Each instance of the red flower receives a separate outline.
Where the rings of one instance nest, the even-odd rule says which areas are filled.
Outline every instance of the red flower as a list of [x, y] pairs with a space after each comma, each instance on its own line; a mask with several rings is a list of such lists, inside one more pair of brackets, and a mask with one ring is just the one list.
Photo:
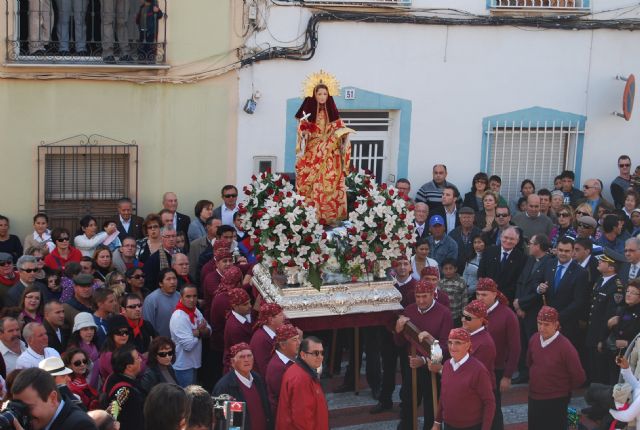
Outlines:
[[399, 219], [404, 220], [406, 219], [406, 215], [405, 213], [401, 213], [398, 215]]
[[287, 199], [288, 198], [292, 197], [292, 192], [288, 191], [286, 194]]
[[278, 264], [278, 262], [274, 260], [275, 261], [272, 261], [271, 265], [273, 268], [277, 268]]
[[323, 231], [322, 235], [322, 239], [325, 240], [327, 239], [327, 233]]
[[331, 257], [327, 254], [323, 254], [322, 257], [324, 260], [325, 261], [326, 261]]
[[[283, 179], [288, 182], [290, 182], [290, 176], [286, 174], [283, 174]], [[290, 195], [287, 196], [290, 197]], [[290, 194], [289, 192], [288, 194]]]
[[367, 240], [367, 234], [368, 233], [364, 232], [362, 233], [361, 234], [361, 239], [363, 240]]
[[256, 228], [254, 232], [254, 233], [258, 238], [261, 235], [262, 231], [258, 228]]
[[385, 240], [387, 239], [387, 235], [383, 233], [384, 234], [382, 234], [379, 236], [381, 240]]
[[275, 225], [275, 221], [272, 219], [268, 221], [270, 222], [268, 223], [269, 227], [274, 227]]
[[313, 241], [313, 237], [311, 235], [307, 235], [304, 239], [305, 242], [308, 243], [312, 243]]
[[355, 202], [354, 204], [354, 208], [358, 208], [360, 205], [360, 203], [359, 202]]
[[266, 191], [267, 195], [269, 195], [269, 196], [274, 194], [274, 190], [271, 188], [267, 188]]
[[285, 208], [284, 207], [281, 207], [280, 209], [279, 207], [279, 211], [280, 215], [285, 215], [287, 212]]
[[413, 235], [409, 233], [407, 233], [406, 235], [405, 233], [405, 237], [407, 240], [411, 240], [413, 237]]
[[367, 207], [371, 208], [372, 206], [373, 208], [374, 204], [373, 200], [369, 200], [371, 199], [367, 200]]
[[348, 229], [348, 233], [352, 235], [358, 234], [357, 233], [357, 231], [356, 227], [351, 227]]
[[380, 187], [382, 190], [386, 190], [387, 189], [387, 185], [386, 183], [382, 183]]
[[256, 181], [257, 179], [256, 175], [252, 175], [251, 177], [252, 181]]
[[294, 260], [289, 260], [287, 264], [288, 267], [294, 267], [295, 265], [295, 264]]
[[387, 206], [391, 206], [393, 203], [394, 202], [390, 199], [387, 199], [385, 203], [386, 203]]
[[395, 193], [394, 189], [389, 189], [389, 195], [393, 196]]
[[327, 222], [325, 218], [320, 218], [319, 221], [320, 224], [324, 226], [325, 224], [326, 226]]
[[309, 265], [308, 261], [304, 261], [303, 264], [304, 269], [309, 269]]

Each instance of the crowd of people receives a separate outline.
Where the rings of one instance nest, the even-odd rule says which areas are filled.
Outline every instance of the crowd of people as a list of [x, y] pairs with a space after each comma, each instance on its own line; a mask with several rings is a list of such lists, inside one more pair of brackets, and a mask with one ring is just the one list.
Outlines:
[[[281, 306], [263, 300], [251, 281], [255, 245], [242, 229], [238, 217], [238, 189], [232, 184], [221, 188], [221, 206], [202, 199], [195, 206], [193, 219], [179, 211], [176, 193], [164, 193], [161, 210], [142, 218], [134, 214], [131, 199], [119, 199], [112, 218], [101, 225], [90, 214], [80, 220], [78, 232], [51, 226], [45, 212], [33, 216], [33, 231], [22, 241], [10, 232], [9, 219], [0, 215], [0, 372], [5, 399], [29, 404], [34, 428], [69, 428], [71, 422], [84, 428], [118, 426], [122, 429], [212, 428], [212, 414], [201, 413], [205, 397], [229, 395], [246, 403], [247, 429], [323, 429], [329, 427], [328, 410], [320, 379], [328, 374], [331, 353], [341, 362], [344, 349], [353, 350], [353, 338], [339, 335], [336, 350], [325, 352], [331, 333], [303, 333], [289, 322]], [[398, 362], [402, 377], [399, 429], [413, 428], [413, 391], [423, 404], [424, 428], [502, 429], [501, 395], [515, 383], [529, 382], [529, 429], [565, 428], [571, 391], [586, 384], [605, 392], [619, 381], [621, 357], [640, 331], [640, 214], [637, 177], [630, 174], [631, 159], [623, 155], [618, 159], [619, 175], [611, 185], [612, 203], [602, 197], [603, 183], [597, 179], [585, 180], [582, 191], [575, 188], [573, 171], [561, 172], [551, 189], [538, 189], [530, 179], [522, 181], [522, 197], [508, 203], [500, 194], [501, 178], [480, 173], [474, 175], [470, 192], [463, 196], [447, 179], [447, 168], [441, 164], [433, 166], [433, 180], [422, 186], [415, 196], [415, 244], [412, 255], [396, 259], [390, 272], [402, 297], [398, 318], [386, 325], [362, 329], [367, 380], [378, 403], [370, 412], [376, 414], [391, 409]], [[411, 354], [411, 344], [403, 334], [409, 321], [420, 330], [420, 339], [441, 344], [445, 361], [434, 363], [426, 352]], [[597, 402], [586, 413], [608, 425], [613, 418], [607, 411], [609, 403]], [[350, 361], [340, 392], [354, 389], [354, 353], [349, 353]], [[396, 185], [403, 197], [410, 199], [411, 183], [401, 178]], [[170, 398], [173, 409], [162, 408]]]

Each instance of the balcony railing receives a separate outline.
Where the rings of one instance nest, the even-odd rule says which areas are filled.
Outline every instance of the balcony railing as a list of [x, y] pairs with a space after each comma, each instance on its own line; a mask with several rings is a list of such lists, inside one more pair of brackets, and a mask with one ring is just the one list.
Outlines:
[[490, 0], [490, 8], [498, 10], [507, 9], [549, 10], [552, 11], [557, 10], [590, 10], [590, 0]]
[[304, 0], [304, 4], [315, 4], [336, 5], [355, 6], [353, 5], [372, 6], [411, 6], [413, 0]]
[[[81, 3], [84, 7], [79, 10], [64, 10], [65, 5], [79, 2], [62, 2], [51, 0], [6, 0], [6, 42], [7, 46], [6, 59], [7, 64], [20, 65], [86, 66], [93, 65], [105, 66], [150, 67], [164, 66], [166, 62], [166, 0], [153, 0], [122, 2], [115, 0], [87, 0]], [[131, 6], [126, 10], [120, 10], [123, 3]]]

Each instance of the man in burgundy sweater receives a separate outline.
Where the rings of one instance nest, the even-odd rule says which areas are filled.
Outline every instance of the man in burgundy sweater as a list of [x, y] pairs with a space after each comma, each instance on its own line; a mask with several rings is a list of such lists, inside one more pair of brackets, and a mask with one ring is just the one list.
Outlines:
[[229, 353], [231, 346], [241, 342], [249, 343], [253, 332], [253, 327], [250, 298], [247, 292], [240, 288], [235, 288], [228, 292], [230, 302], [232, 310], [227, 317], [224, 332], [224, 374], [229, 368]]
[[487, 307], [481, 300], [474, 300], [467, 305], [463, 310], [462, 317], [463, 328], [470, 333], [472, 344], [470, 354], [481, 362], [485, 366], [492, 378], [492, 388], [496, 389], [495, 371], [496, 349], [493, 339], [486, 327], [488, 323], [487, 318]]
[[213, 252], [214, 254], [213, 263], [210, 271], [202, 272], [201, 277], [200, 291], [202, 291], [204, 302], [205, 318], [211, 323], [211, 317], [209, 313], [212, 301], [215, 295], [215, 293], [221, 282], [223, 274], [227, 268], [233, 265], [233, 256], [230, 249], [231, 243], [223, 240], [217, 240], [214, 244]]
[[495, 408], [495, 401], [492, 386], [492, 379], [489, 373], [481, 362], [469, 354], [472, 344], [471, 336], [465, 329], [459, 328], [450, 331], [448, 338], [448, 349], [451, 359], [444, 362], [442, 370], [442, 388], [437, 416], [431, 430], [449, 429], [482, 430], [490, 430], [492, 424]]
[[537, 322], [538, 332], [531, 337], [528, 348], [527, 361], [530, 376], [528, 410], [528, 430], [540, 430], [563, 429], [567, 427], [567, 408], [573, 390], [581, 386], [585, 381], [586, 377], [576, 350], [569, 340], [559, 332], [559, 314], [557, 310], [548, 306], [543, 306], [538, 314]]
[[250, 346], [254, 354], [255, 370], [266, 378], [266, 368], [273, 354], [276, 333], [276, 329], [284, 323], [285, 318], [282, 307], [275, 303], [265, 303], [261, 304], [258, 319], [255, 326], [256, 329], [251, 338]]
[[216, 396], [227, 394], [239, 401], [246, 402], [245, 428], [253, 430], [274, 430], [274, 421], [268, 399], [266, 386], [263, 378], [257, 373], [252, 370], [254, 363], [252, 351], [247, 343], [240, 343], [232, 346], [229, 351], [230, 360], [232, 369], [218, 381], [213, 390], [212, 395]]
[[423, 399], [424, 423], [424, 428], [430, 428], [434, 420], [431, 377], [439, 379], [436, 373], [429, 372], [426, 368], [427, 358], [420, 356], [410, 356], [407, 341], [400, 335], [409, 320], [421, 330], [420, 336], [432, 341], [437, 339], [443, 347], [443, 353], [447, 354], [446, 345], [447, 335], [453, 327], [453, 321], [450, 310], [434, 300], [436, 284], [422, 279], [416, 285], [414, 294], [415, 302], [407, 307], [396, 323], [396, 333], [394, 339], [397, 345], [405, 347], [403, 354], [409, 357], [408, 366], [402, 366], [402, 385], [400, 395], [402, 401], [401, 412], [401, 419], [398, 429], [412, 429], [412, 386], [411, 369], [417, 368], [418, 396], [418, 403]]
[[501, 409], [501, 393], [510, 389], [512, 375], [517, 368], [521, 351], [521, 344], [520, 333], [517, 316], [508, 305], [508, 298], [498, 291], [496, 282], [490, 278], [479, 278], [477, 283], [476, 292], [477, 299], [481, 301], [488, 307], [487, 312], [488, 325], [487, 330], [493, 339], [496, 350], [495, 372], [496, 380], [496, 410], [493, 429], [498, 430], [503, 428], [503, 417]]
[[266, 378], [269, 400], [274, 414], [277, 412], [278, 402], [281, 386], [282, 378], [287, 368], [293, 364], [296, 358], [301, 341], [297, 328], [290, 324], [283, 324], [275, 330], [276, 334], [275, 339], [275, 352], [268, 364], [266, 371]]

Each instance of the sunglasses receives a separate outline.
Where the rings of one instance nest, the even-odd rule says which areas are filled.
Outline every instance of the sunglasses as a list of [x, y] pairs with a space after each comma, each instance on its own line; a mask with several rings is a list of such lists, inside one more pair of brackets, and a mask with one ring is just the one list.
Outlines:
[[320, 350], [315, 350], [317, 351], [306, 352], [308, 351], [302, 351], [305, 352], [307, 354], [314, 355], [316, 357], [324, 356], [324, 351]]
[[86, 365], [88, 364], [88, 360], [86, 359], [81, 359], [83, 360], [78, 360], [73, 362], [72, 364], [77, 367], [82, 365]]
[[133, 309], [142, 308], [142, 304], [133, 304], [131, 305], [127, 305], [126, 308], [131, 309]]
[[588, 213], [580, 211], [576, 211], [576, 214], [580, 216], [591, 216]]
[[0, 266], [4, 266], [13, 265], [13, 263], [10, 259], [9, 261], [4, 261], [0, 262]]
[[119, 280], [113, 280], [109, 283], [114, 284], [125, 284], [126, 282], [125, 280], [121, 279]]
[[474, 317], [469, 315], [463, 314], [462, 317], [464, 320], [469, 321], [473, 320]]
[[125, 329], [121, 329], [123, 330], [119, 330], [113, 333], [116, 335], [119, 336], [129, 336], [129, 330]]
[[558, 217], [564, 217], [562, 218], [570, 217], [570, 214], [568, 213], [560, 213], [559, 212]]
[[171, 357], [174, 355], [174, 351], [173, 350], [169, 350], [171, 351], [158, 352], [157, 355], [159, 357], [165, 358], [166, 357]]
[[67, 242], [71, 239], [68, 237], [61, 237], [57, 239], [56, 238], [56, 242]]
[[151, 225], [147, 226], [147, 229], [158, 229], [161, 227], [158, 225]]
[[21, 271], [27, 273], [31, 273], [38, 272], [38, 269], [18, 269]]
[[42, 262], [44, 259], [41, 257], [36, 257], [35, 260], [37, 262]]
[[131, 275], [130, 279], [135, 279], [139, 280], [140, 279], [144, 279], [145, 277], [145, 275], [143, 274], [140, 274], [132, 276]]
[[227, 194], [223, 196], [225, 197], [223, 198], [235, 198], [239, 195], [235, 194]]
[[629, 167], [632, 165], [630, 164], [619, 164], [619, 166], [620, 168]]
[[505, 218], [511, 215], [508, 214], [501, 213], [499, 214], [494, 215], [498, 218]]

